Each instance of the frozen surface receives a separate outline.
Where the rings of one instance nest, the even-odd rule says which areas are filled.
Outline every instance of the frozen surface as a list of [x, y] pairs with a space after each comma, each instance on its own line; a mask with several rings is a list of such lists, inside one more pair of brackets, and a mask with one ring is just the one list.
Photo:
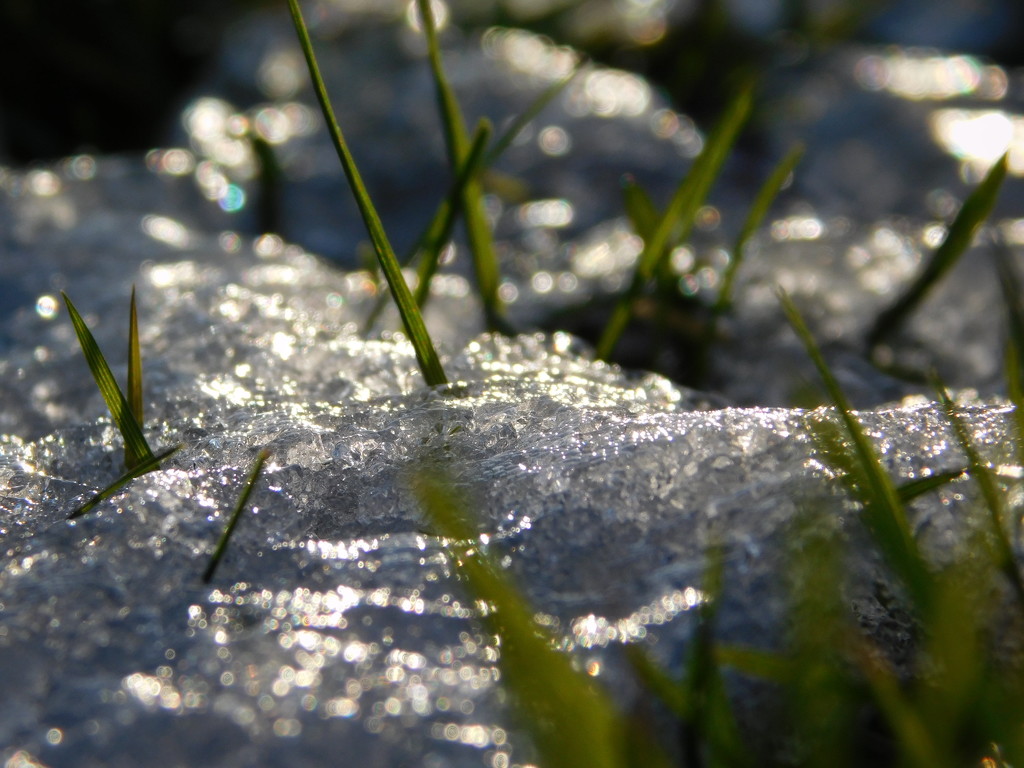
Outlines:
[[[367, 332], [378, 289], [354, 257], [361, 235], [351, 214], [334, 214], [340, 181], [300, 80], [289, 86], [294, 48], [287, 28], [268, 16], [242, 28], [209, 90], [184, 110], [183, 148], [156, 151], [145, 158], [80, 158], [30, 171], [0, 171], [0, 678], [0, 759], [17, 766], [321, 766], [345, 756], [362, 766], [506, 766], [535, 759], [497, 674], [500, 646], [480, 629], [475, 603], [455, 573], [412, 488], [415, 472], [445, 472], [476, 520], [482, 543], [518, 582], [579, 664], [601, 677], [625, 710], [637, 703], [621, 645], [641, 641], [674, 670], [687, 649], [710, 547], [723, 547], [726, 570], [717, 631], [727, 641], [775, 648], [785, 632], [786, 558], [801, 542], [793, 527], [807, 513], [851, 542], [847, 594], [865, 631], [895, 655], [910, 631], [888, 612], [887, 581], [809, 436], [822, 411], [779, 407], [801, 401], [810, 369], [777, 310], [776, 284], [793, 293], [831, 354], [893, 476], [904, 481], [964, 465], [937, 407], [865, 363], [861, 341], [873, 317], [914, 276], [936, 235], [924, 182], [912, 207], [850, 215], [848, 189], [837, 183], [820, 214], [801, 201], [802, 181], [753, 242], [717, 357], [711, 394], [595, 361], [587, 344], [568, 332], [485, 336], [461, 254], [434, 282], [427, 318], [454, 386], [442, 392], [424, 387], [412, 354], [389, 311]], [[493, 200], [512, 319], [526, 331], [581, 314], [619, 290], [638, 254], [637, 241], [617, 214], [616, 177], [630, 169], [663, 194], [699, 146], [700, 135], [685, 118], [665, 110], [645, 83], [594, 69], [597, 101], [570, 87], [500, 166], [527, 191], [514, 202]], [[380, 58], [376, 76], [343, 96], [354, 101], [345, 125], [401, 237], [414, 233], [443, 185], [441, 141], [410, 122], [434, 107], [415, 37], [390, 23], [352, 33], [337, 19], [321, 26], [326, 58], [344, 70], [344, 56]], [[968, 259], [895, 342], [914, 365], [935, 365], [957, 384], [997, 394], [1003, 336], [999, 292], [988, 258], [1021, 256], [1020, 180]], [[66, 289], [86, 317], [119, 376], [123, 375], [128, 293], [138, 285], [146, 373], [146, 430], [153, 446], [185, 445], [179, 454], [84, 518], [68, 523], [68, 511], [121, 472], [120, 442], [84, 365], [58, 293]], [[493, 38], [449, 41], [457, 86], [466, 90], [473, 114], [511, 115], [549, 82], [516, 69]], [[674, 260], [696, 306], [713, 296], [740, 214], [724, 203], [751, 196], [742, 170], [731, 169], [694, 245]], [[973, 484], [966, 478], [914, 503], [912, 528], [933, 562], [948, 560], [975, 521]], [[257, 233], [259, 185], [245, 169], [247, 119], [274, 137], [288, 178], [279, 213], [287, 238]], [[961, 407], [986, 457], [1012, 475], [1008, 405], [964, 395]], [[272, 458], [212, 585], [198, 579], [255, 455], [266, 446]], [[861, 98], [910, 119], [927, 107], [863, 88]], [[959, 162], [935, 152], [924, 178], [956, 178]], [[519, 32], [504, 37], [561, 60], [573, 55]], [[828, 65], [848, 73], [837, 88], [861, 89], [840, 58]], [[544, 127], [563, 129], [574, 150], [551, 154], [560, 136]], [[754, 695], [747, 701], [749, 725], [764, 720]], [[777, 128], [780, 144], [801, 126]]]

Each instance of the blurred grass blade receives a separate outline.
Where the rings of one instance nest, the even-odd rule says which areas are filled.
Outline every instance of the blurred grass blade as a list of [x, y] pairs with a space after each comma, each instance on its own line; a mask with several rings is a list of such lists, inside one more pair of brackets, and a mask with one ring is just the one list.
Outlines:
[[485, 167], [494, 164], [515, 140], [525, 127], [555, 98], [575, 79], [582, 69], [584, 62], [580, 60], [566, 77], [553, 83], [540, 94], [523, 112], [516, 116], [506, 129], [497, 139], [492, 147], [488, 152], [484, 161]]
[[184, 446], [179, 444], [160, 453], [138, 464], [121, 476], [110, 485], [90, 498], [87, 502], [69, 514], [68, 519], [75, 519], [88, 513], [103, 501], [109, 498], [134, 479], [157, 469], [162, 462], [180, 450]]
[[649, 239], [646, 239], [630, 284], [619, 298], [597, 345], [596, 354], [599, 359], [608, 360], [631, 317], [635, 301], [651, 280], [668, 254], [673, 243], [685, 241], [693, 227], [695, 216], [720, 172], [725, 160], [750, 114], [753, 102], [753, 85], [747, 85], [741, 89], [729, 104], [723, 117], [708, 138], [703, 151], [694, 162], [689, 172], [681, 182]]
[[622, 180], [622, 193], [626, 212], [635, 233], [645, 241], [650, 238], [658, 223], [658, 213], [654, 204], [644, 188], [640, 185], [632, 175], [626, 174]]
[[[500, 638], [500, 665], [502, 678], [513, 697], [523, 726], [532, 736], [543, 765], [561, 768], [611, 768], [624, 765], [627, 724], [605, 691], [593, 680], [574, 670], [569, 657], [552, 649], [553, 640], [536, 622], [524, 598], [486, 555], [478, 551], [462, 555], [450, 550], [451, 557], [467, 580], [469, 589], [477, 598], [493, 607], [480, 618], [488, 630]], [[414, 478], [417, 493], [429, 518], [443, 537], [455, 542], [474, 542], [477, 538], [464, 510], [459, 508], [451, 484], [433, 472], [421, 471]], [[649, 766], [668, 765], [663, 757], [649, 758]]]
[[966, 424], [958, 412], [946, 387], [937, 380], [935, 386], [947, 420], [951, 426], [958, 442], [967, 458], [971, 475], [980, 488], [988, 514], [991, 534], [995, 543], [995, 565], [1008, 579], [1015, 592], [1020, 608], [1024, 611], [1024, 581], [1004, 522], [1007, 518], [1004, 500], [992, 472], [979, 453]]
[[772, 172], [762, 185], [757, 194], [733, 246], [733, 256], [723, 273], [722, 284], [714, 309], [716, 315], [722, 314], [730, 307], [735, 276], [744, 259], [746, 244], [763, 220], [771, 206], [793, 173], [805, 152], [805, 146], [801, 143], [796, 143], [775, 167]]
[[[483, 193], [480, 182], [471, 177], [463, 187], [462, 208], [468, 240], [481, 298], [489, 326], [493, 329], [501, 325], [500, 317], [502, 313], [501, 302], [498, 292], [500, 272], [492, 235], [484, 206]], [[456, 176], [470, 153], [470, 143], [460, 107], [444, 72], [434, 18], [429, 0], [417, 0], [417, 6], [428, 48], [428, 55], [433, 76], [452, 172]]]
[[270, 454], [269, 449], [263, 449], [259, 453], [245, 481], [232, 514], [221, 536], [202, 577], [203, 583], [209, 583], [226, 551], [231, 536], [237, 525], [246, 506], [264, 465]]
[[481, 118], [474, 133], [468, 154], [461, 166], [444, 203], [439, 207], [438, 216], [425, 234], [422, 242], [420, 263], [418, 269], [418, 282], [414, 297], [418, 306], [423, 308], [429, 295], [430, 282], [436, 271], [441, 252], [451, 238], [451, 234], [467, 184], [476, 178], [482, 167], [483, 151], [492, 132], [490, 121]]
[[398, 261], [387, 237], [378, 214], [366, 189], [333, 111], [315, 56], [310, 38], [298, 4], [298, 0], [288, 0], [289, 7], [319, 103], [345, 174], [351, 188], [403, 322], [407, 334], [414, 348], [420, 369], [428, 386], [446, 385], [447, 380], [433, 344], [415, 302], [402, 274]]
[[926, 612], [931, 608], [932, 595], [930, 575], [911, 532], [899, 494], [880, 461], [871, 443], [856, 417], [850, 404], [824, 359], [802, 317], [788, 295], [780, 289], [780, 300], [790, 324], [804, 345], [820, 376], [844, 426], [845, 436], [852, 446], [852, 453], [847, 448], [842, 435], [825, 423], [820, 425], [815, 435], [828, 461], [845, 474], [849, 488], [863, 505], [863, 518], [887, 560], [906, 585], [918, 608]]
[[714, 650], [716, 661], [720, 666], [733, 668], [747, 676], [779, 683], [788, 683], [793, 679], [797, 662], [778, 653], [743, 646], [717, 644]]
[[140, 425], [133, 413], [124, 395], [115, 380], [108, 365], [93, 336], [66, 293], [60, 292], [70, 315], [79, 343], [95, 381], [109, 409], [112, 419], [122, 436], [125, 447], [125, 466], [130, 470], [141, 464], [149, 462], [153, 459], [153, 454], [144, 436]]
[[127, 400], [130, 410], [136, 421], [140, 426], [144, 423], [143, 410], [142, 363], [139, 337], [135, 286], [133, 285], [131, 294], [130, 305], [129, 336], [127, 380]]
[[906, 482], [896, 487], [897, 494], [902, 503], [906, 504], [921, 496], [945, 485], [963, 476], [967, 470], [963, 469], [938, 473]]
[[893, 305], [878, 316], [867, 339], [870, 350], [874, 352], [885, 339], [899, 328], [906, 319], [922, 302], [930, 291], [954, 265], [964, 252], [969, 248], [976, 233], [992, 210], [1007, 172], [1007, 157], [1005, 153], [992, 167], [981, 182], [966, 199], [952, 223], [944, 240], [935, 252], [921, 273], [896, 301]]
[[805, 146], [801, 143], [796, 143], [775, 167], [757, 193], [734, 243], [731, 258], [723, 273], [721, 286], [709, 320], [699, 352], [696, 381], [706, 383], [710, 370], [710, 359], [711, 349], [717, 339], [719, 318], [727, 312], [731, 306], [736, 275], [745, 258], [745, 250], [747, 242], [762, 222], [772, 204], [793, 173], [805, 153]]

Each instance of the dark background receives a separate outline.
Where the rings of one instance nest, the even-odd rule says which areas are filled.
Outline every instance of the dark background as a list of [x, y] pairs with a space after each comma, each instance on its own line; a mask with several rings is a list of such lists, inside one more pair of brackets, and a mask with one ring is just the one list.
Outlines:
[[[284, 0], [0, 0], [0, 162], [22, 165], [85, 151], [103, 153], [145, 150], [159, 145], [185, 93], [215, 58], [224, 30], [238, 15], [286, 5]], [[455, 0], [455, 19], [471, 25], [502, 24], [525, 26], [581, 48], [600, 61], [644, 74], [667, 93], [676, 107], [700, 120], [715, 115], [737, 80], [779, 58], [827, 47], [841, 41], [929, 46], [983, 55], [1007, 66], [1024, 65], [1024, 3], [1015, 0], [683, 0], [670, 5], [668, 30], [655, 42], [644, 46], [618, 34], [610, 0], [550, 4], [555, 9], [523, 15], [511, 4], [475, 2], [461, 9]]]

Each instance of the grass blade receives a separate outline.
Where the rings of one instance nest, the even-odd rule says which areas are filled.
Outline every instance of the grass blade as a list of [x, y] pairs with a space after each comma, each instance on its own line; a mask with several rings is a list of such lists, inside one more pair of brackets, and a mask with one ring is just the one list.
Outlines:
[[651, 237], [658, 223], [658, 213], [654, 204], [644, 188], [640, 185], [632, 175], [628, 174], [622, 178], [622, 193], [626, 212], [635, 233], [645, 241]]
[[705, 147], [679, 186], [650, 238], [646, 240], [629, 287], [619, 298], [597, 346], [596, 354], [599, 359], [609, 359], [618, 341], [629, 322], [635, 301], [653, 277], [669, 251], [670, 243], [683, 241], [689, 236], [697, 210], [703, 203], [741, 129], [751, 112], [753, 101], [753, 87], [749, 85], [740, 90], [728, 107], [722, 119], [709, 136]]
[[[481, 298], [489, 324], [493, 329], [502, 325], [500, 318], [502, 310], [499, 294], [500, 272], [492, 235], [483, 202], [483, 192], [479, 181], [471, 179], [463, 186], [462, 209], [471, 253]], [[428, 48], [428, 54], [442, 120], [451, 168], [456, 176], [468, 157], [470, 144], [460, 107], [444, 72], [434, 18], [429, 0], [417, 0], [417, 5]]]
[[921, 273], [892, 306], [878, 316], [867, 338], [870, 351], [874, 354], [885, 339], [892, 334], [921, 303], [933, 287], [953, 266], [970, 245], [976, 232], [992, 211], [1007, 171], [1007, 157], [1005, 153], [992, 167], [981, 182], [966, 199], [951, 225], [945, 238]]
[[718, 296], [711, 313], [699, 354], [697, 382], [705, 382], [709, 373], [711, 349], [718, 335], [718, 321], [731, 307], [733, 289], [737, 273], [745, 257], [746, 243], [760, 225], [772, 204], [802, 158], [806, 147], [801, 143], [796, 143], [776, 166], [760, 188], [749, 210], [732, 249], [732, 258], [724, 271]]
[[892, 481], [883, 467], [871, 443], [853, 412], [852, 408], [824, 359], [802, 317], [789, 296], [780, 290], [780, 300], [790, 324], [803, 343], [820, 376], [844, 426], [845, 435], [852, 447], [852, 454], [835, 425], [821, 424], [816, 436], [827, 460], [843, 472], [848, 481], [848, 487], [863, 504], [863, 518], [887, 560], [902, 580], [919, 608], [928, 612], [933, 597], [930, 576], [907, 522], [904, 506]]
[[515, 117], [506, 129], [498, 138], [487, 154], [484, 160], [484, 165], [489, 166], [495, 163], [527, 125], [555, 98], [575, 79], [582, 69], [584, 62], [580, 60], [566, 77], [552, 84], [538, 95], [536, 99], [521, 113]]
[[446, 385], [447, 380], [434, 346], [410, 291], [402, 275], [400, 266], [388, 239], [378, 214], [366, 189], [333, 111], [314, 53], [312, 43], [297, 0], [288, 0], [289, 7], [320, 106], [328, 126], [331, 137], [356, 201], [403, 322], [404, 327], [414, 348], [420, 369], [428, 386]]
[[143, 413], [142, 367], [138, 325], [135, 287], [133, 284], [130, 302], [129, 339], [128, 354], [127, 387], [127, 400], [130, 410], [136, 421], [140, 425], [144, 424]]
[[157, 469], [161, 463], [183, 448], [183, 445], [179, 444], [160, 453], [138, 464], [121, 476], [110, 485], [90, 498], [87, 502], [70, 513], [67, 519], [71, 520], [85, 515], [103, 501], [109, 498], [134, 479]]
[[485, 119], [481, 119], [474, 133], [470, 148], [465, 160], [462, 164], [443, 205], [439, 207], [438, 214], [423, 238], [421, 249], [421, 259], [418, 270], [418, 283], [414, 297], [418, 306], [423, 307], [429, 295], [430, 282], [436, 271], [441, 252], [451, 237], [451, 233], [458, 213], [461, 207], [460, 203], [467, 185], [476, 178], [483, 166], [483, 151], [492, 132], [491, 123]]
[[896, 489], [898, 496], [903, 504], [907, 504], [918, 497], [943, 486], [963, 476], [967, 470], [962, 469], [938, 473], [909, 481], [900, 485]]
[[[524, 598], [484, 553], [478, 552], [462, 556], [452, 552], [475, 597], [494, 607], [481, 618], [488, 630], [498, 636], [501, 642], [500, 662], [502, 678], [513, 696], [523, 724], [532, 734], [543, 764], [563, 768], [611, 768], [625, 764], [625, 746], [628, 739], [626, 720], [617, 711], [609, 696], [592, 680], [574, 670], [568, 657], [554, 650], [552, 639], [533, 619], [533, 615]], [[418, 495], [431, 521], [444, 538], [461, 542], [475, 541], [476, 537], [466, 518], [465, 510], [459, 508], [450, 484], [423, 470], [414, 478]], [[668, 765], [663, 757], [656, 757], [646, 765]]]
[[95, 381], [107, 405], [113, 420], [122, 436], [125, 447], [125, 466], [130, 470], [141, 464], [149, 462], [153, 459], [153, 454], [144, 436], [140, 425], [120, 388], [117, 384], [105, 359], [88, 327], [67, 295], [62, 292], [61, 294], [70, 315], [79, 343]]
[[259, 453], [243, 486], [231, 517], [221, 536], [202, 577], [203, 583], [209, 583], [226, 551], [230, 538], [238, 523], [261, 472], [264, 465], [270, 454], [269, 449], [263, 449]]
[[989, 514], [990, 530], [995, 543], [996, 566], [1008, 579], [1016, 594], [1020, 607], [1024, 610], [1024, 578], [1017, 563], [1012, 545], [1003, 522], [1006, 518], [1005, 504], [993, 474], [978, 452], [966, 424], [959, 414], [946, 387], [940, 382], [936, 381], [935, 386], [946, 417], [968, 461], [970, 473], [979, 487]]

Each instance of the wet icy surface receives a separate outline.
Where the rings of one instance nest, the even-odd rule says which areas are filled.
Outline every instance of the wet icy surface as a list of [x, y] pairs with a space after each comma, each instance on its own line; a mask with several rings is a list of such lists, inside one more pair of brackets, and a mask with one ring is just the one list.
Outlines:
[[[5, 555], [0, 573], [0, 758], [19, 766], [317, 766], [350, 754], [360, 765], [501, 766], [528, 763], [536, 756], [514, 719], [497, 671], [500, 647], [481, 630], [473, 598], [459, 581], [412, 488], [415, 472], [446, 471], [459, 498], [476, 513], [481, 542], [513, 576], [580, 666], [604, 680], [625, 710], [637, 697], [620, 646], [642, 641], [671, 669], [685, 654], [710, 546], [724, 548], [726, 568], [718, 633], [727, 641], [774, 648], [784, 633], [785, 564], [797, 518], [809, 511], [851, 540], [848, 594], [864, 628], [893, 653], [908, 631], [885, 611], [877, 563], [809, 437], [822, 412], [785, 407], [805, 400], [811, 371], [778, 309], [777, 284], [791, 292], [826, 346], [894, 477], [905, 480], [963, 466], [942, 416], [924, 398], [896, 402], [917, 388], [874, 370], [864, 359], [863, 338], [875, 314], [914, 276], [953, 203], [965, 194], [960, 163], [920, 132], [939, 108], [936, 96], [912, 101], [861, 80], [885, 52], [845, 52], [808, 74], [787, 73], [798, 101], [826, 77], [829, 103], [893, 116], [897, 127], [863, 138], [891, 173], [919, 174], [889, 197], [825, 162], [845, 156], [813, 138], [841, 136], [806, 113], [771, 130], [780, 147], [796, 135], [812, 138], [808, 165], [752, 245], [707, 394], [593, 360], [588, 345], [568, 333], [485, 336], [461, 251], [435, 282], [427, 316], [454, 388], [426, 389], [390, 309], [370, 332], [365, 327], [378, 291], [355, 255], [362, 236], [353, 213], [339, 208], [340, 178], [297, 66], [291, 32], [281, 19], [260, 18], [241, 29], [214, 83], [186, 108], [180, 144], [142, 158], [75, 158], [53, 167], [0, 172], [0, 539]], [[700, 145], [700, 134], [635, 77], [594, 68], [551, 104], [499, 166], [512, 193], [494, 202], [511, 319], [526, 332], [615, 294], [640, 248], [618, 213], [617, 176], [630, 170], [663, 197]], [[320, 28], [328, 68], [379, 61], [375, 77], [339, 95], [345, 127], [399, 241], [411, 242], [445, 184], [429, 79], [412, 32], [389, 23], [351, 33], [337, 20]], [[1009, 474], [1008, 409], [999, 398], [1003, 324], [992, 258], [1021, 258], [1021, 182], [1011, 178], [996, 217], [972, 252], [894, 343], [907, 360], [990, 397], [964, 400], [964, 412], [985, 455]], [[122, 376], [130, 285], [139, 286], [149, 437], [155, 447], [183, 443], [182, 452], [83, 519], [66, 522], [70, 510], [121, 472], [120, 442], [84, 365], [58, 293], [67, 289]], [[449, 42], [456, 83], [476, 114], [507, 118], [572, 65], [573, 55], [524, 33], [505, 31]], [[673, 259], [695, 302], [711, 300], [745, 204], [769, 163], [740, 156], [730, 167], [692, 247]], [[948, 560], [972, 522], [973, 485], [966, 478], [914, 503], [912, 527], [934, 562]], [[281, 236], [258, 234], [260, 185], [247, 168], [250, 126], [274, 144], [289, 180], [281, 192]], [[266, 446], [272, 457], [213, 585], [198, 579], [256, 453]], [[1019, 76], [1003, 72], [1007, 90], [995, 100], [1006, 121], [1019, 121]], [[900, 120], [923, 145], [920, 168], [900, 150]], [[515, 68], [515, 44], [550, 64], [533, 73]], [[970, 110], [991, 95], [957, 93]]]

